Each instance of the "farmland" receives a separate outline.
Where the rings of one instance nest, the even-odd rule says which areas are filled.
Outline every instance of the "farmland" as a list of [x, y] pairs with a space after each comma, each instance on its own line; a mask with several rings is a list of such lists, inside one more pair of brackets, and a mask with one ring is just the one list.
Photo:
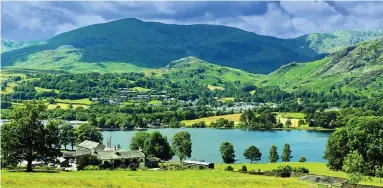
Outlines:
[[191, 120], [187, 120], [181, 121], [187, 126], [189, 126], [193, 124], [193, 123], [197, 123], [203, 121], [208, 125], [212, 122], [214, 122], [219, 119], [222, 118], [226, 119], [230, 121], [234, 121], [234, 124], [238, 124], [239, 123], [240, 115], [242, 114], [228, 114], [230, 115], [214, 116], [202, 118]]

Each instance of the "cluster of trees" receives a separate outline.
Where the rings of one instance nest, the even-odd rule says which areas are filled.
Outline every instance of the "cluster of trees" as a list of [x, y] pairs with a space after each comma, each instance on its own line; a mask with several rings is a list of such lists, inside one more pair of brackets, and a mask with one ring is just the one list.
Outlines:
[[376, 175], [379, 170], [383, 168], [383, 149], [382, 145], [383, 141], [383, 117], [376, 117], [372, 116], [370, 117], [356, 117], [349, 120], [345, 127], [339, 128], [333, 133], [329, 137], [326, 147], [324, 158], [328, 160], [328, 165], [331, 169], [338, 170], [343, 170], [348, 173], [353, 181], [362, 175]]
[[[223, 142], [220, 147], [220, 150], [222, 158], [224, 163], [234, 163], [235, 161], [235, 152], [234, 147], [231, 143], [227, 142]], [[258, 148], [253, 145], [252, 145], [244, 151], [243, 156], [247, 159], [252, 163], [253, 161], [257, 162], [261, 160], [262, 154]], [[277, 162], [280, 158], [277, 149], [277, 147], [273, 144], [270, 149], [268, 157], [269, 161], [269, 162], [273, 163]], [[288, 143], [286, 143], [282, 151], [282, 155], [281, 158], [283, 162], [290, 162], [291, 158], [293, 157], [291, 154], [292, 152]], [[302, 156], [299, 161], [302, 162], [306, 162], [306, 157]]]
[[246, 110], [242, 113], [240, 118], [241, 126], [251, 129], [267, 129], [276, 128], [280, 126], [277, 122], [276, 118], [276, 114], [267, 110], [258, 114], [257, 114], [256, 110], [253, 110], [249, 109], [247, 110]]
[[53, 119], [49, 120], [46, 126], [42, 125], [43, 118], [42, 114], [46, 110], [46, 106], [42, 102], [32, 101], [26, 101], [23, 105], [19, 105], [14, 110], [10, 122], [1, 126], [1, 136], [2, 140], [1, 145], [1, 163], [2, 167], [15, 165], [24, 160], [27, 160], [27, 171], [32, 171], [32, 161], [37, 159], [45, 161], [52, 161], [57, 157], [61, 155], [61, 144], [65, 147], [70, 144], [73, 148], [74, 143], [79, 143], [85, 140], [90, 140], [98, 142], [102, 141], [102, 137], [101, 133], [97, 131], [96, 127], [85, 123], [75, 130], [72, 125], [65, 124], [63, 125], [62, 121]]
[[169, 160], [175, 155], [177, 155], [181, 161], [191, 156], [192, 150], [192, 144], [191, 137], [189, 133], [184, 131], [177, 133], [173, 135], [171, 144], [168, 143], [167, 137], [163, 135], [157, 131], [151, 133], [145, 132], [138, 132], [131, 138], [130, 149], [133, 150], [141, 150], [147, 156], [153, 156], [159, 158], [163, 160]]

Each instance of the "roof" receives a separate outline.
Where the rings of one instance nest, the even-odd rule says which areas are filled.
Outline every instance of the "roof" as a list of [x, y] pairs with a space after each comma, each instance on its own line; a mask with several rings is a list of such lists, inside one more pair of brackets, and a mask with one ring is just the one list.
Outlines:
[[98, 151], [96, 154], [97, 157], [102, 160], [119, 159], [136, 158], [143, 158], [145, 157], [144, 153], [141, 152], [136, 150], [132, 151], [116, 150], [118, 151], [110, 150], [106, 150], [102, 151]]
[[148, 157], [147, 160], [151, 162], [158, 162], [161, 160], [159, 158], [155, 157]]
[[101, 144], [100, 143], [87, 140], [86, 140], [82, 142], [78, 145], [78, 146], [89, 149], [93, 149], [100, 145], [103, 145]]

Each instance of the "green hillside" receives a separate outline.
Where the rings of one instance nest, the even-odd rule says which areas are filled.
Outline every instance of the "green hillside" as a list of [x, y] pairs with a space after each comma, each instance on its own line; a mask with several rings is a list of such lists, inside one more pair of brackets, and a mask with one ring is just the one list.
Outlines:
[[332, 33], [315, 33], [302, 36], [295, 39], [296, 44], [300, 44], [299, 48], [308, 48], [314, 50], [317, 54], [326, 53], [331, 53], [341, 49], [347, 47], [357, 44], [364, 41], [372, 40], [383, 37], [383, 30], [369, 31], [355, 31], [339, 30]]
[[2, 39], [1, 42], [1, 53], [18, 49], [29, 46], [33, 45], [37, 45], [45, 43], [44, 42], [43, 40], [27, 41], [16, 41], [12, 40]]
[[241, 70], [228, 67], [224, 67], [217, 65], [212, 64], [202, 60], [195, 57], [188, 57], [173, 61], [164, 68], [159, 69], [152, 72], [157, 75], [165, 77], [172, 79], [170, 80], [182, 81], [186, 80], [189, 81], [193, 80], [201, 84], [210, 85], [221, 86], [225, 83], [229, 83], [239, 85], [246, 83], [253, 83], [261, 79], [264, 75], [258, 75], [246, 72]]
[[3, 66], [9, 66], [13, 65], [21, 67], [25, 65], [24, 62], [33, 63], [35, 54], [48, 50], [54, 50], [63, 45], [69, 45], [79, 50], [79, 58], [75, 63], [109, 63], [113, 62], [124, 63], [129, 63], [139, 67], [148, 68], [158, 68], [166, 66], [171, 61], [190, 56], [194, 56], [205, 60], [211, 63], [245, 70], [249, 72], [263, 73], [267, 73], [277, 69], [282, 65], [295, 61], [306, 61], [316, 56], [315, 52], [308, 53], [309, 49], [292, 50], [290, 46], [295, 42], [288, 39], [279, 39], [274, 37], [258, 35], [254, 33], [241, 30], [236, 28], [214, 25], [175, 25], [152, 22], [145, 22], [135, 19], [124, 19], [101, 24], [92, 25], [58, 35], [47, 41], [47, 43], [39, 46], [32, 46], [4, 53], [2, 57], [2, 62]]
[[332, 53], [324, 59], [308, 63], [292, 63], [284, 66], [270, 74], [261, 81], [259, 85], [276, 85], [287, 90], [294, 90], [299, 88], [316, 90], [317, 91], [328, 91], [334, 89], [339, 89], [343, 91], [359, 92], [366, 94], [371, 94], [377, 92], [381, 92], [383, 87], [383, 39], [370, 41], [361, 43], [351, 47], [345, 48], [336, 52]]

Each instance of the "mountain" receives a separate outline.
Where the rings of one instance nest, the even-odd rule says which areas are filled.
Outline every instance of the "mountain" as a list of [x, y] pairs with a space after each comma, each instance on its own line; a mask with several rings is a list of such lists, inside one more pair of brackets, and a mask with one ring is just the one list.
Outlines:
[[302, 45], [297, 47], [301, 48], [305, 48], [304, 49], [308, 48], [313, 50], [318, 54], [327, 53], [331, 53], [341, 49], [347, 47], [360, 43], [360, 42], [372, 40], [383, 37], [383, 30], [369, 31], [355, 31], [339, 30], [332, 33], [315, 33], [306, 35], [293, 39], [296, 44], [300, 44]]
[[[151, 22], [145, 22], [135, 19], [128, 18], [101, 24], [92, 25], [57, 35], [42, 45], [28, 47], [4, 53], [2, 57], [3, 66], [9, 66], [24, 67], [26, 62], [38, 65], [33, 58], [38, 54], [49, 52], [50, 53], [62, 46], [71, 46], [79, 53], [79, 59], [76, 59], [76, 63], [88, 64], [101, 63], [128, 63], [136, 67], [147, 68], [158, 68], [166, 66], [171, 61], [190, 56], [194, 56], [205, 60], [211, 63], [229, 67], [238, 68], [249, 72], [262, 73], [267, 73], [277, 69], [282, 65], [295, 61], [300, 61], [302, 62], [313, 59], [317, 54], [309, 49], [292, 49], [291, 45], [298, 46], [288, 39], [279, 39], [274, 37], [258, 35], [254, 33], [241, 30], [236, 28], [214, 25], [176, 25]], [[88, 65], [85, 67], [92, 67], [92, 65]]]
[[5, 39], [2, 39], [1, 42], [1, 53], [18, 49], [29, 46], [34, 45], [39, 45], [44, 43], [44, 40], [25, 41], [17, 41]]
[[286, 90], [305, 89], [320, 91], [329, 91], [334, 89], [338, 89], [343, 91], [356, 92], [367, 94], [377, 93], [383, 91], [383, 38], [371, 41], [363, 42], [353, 46], [342, 49], [331, 54], [322, 60], [306, 63], [291, 63], [282, 67], [266, 76], [263, 80], [258, 83], [262, 86], [271, 85], [276, 85]]
[[[383, 31], [370, 31], [366, 32], [340, 31], [334, 33], [312, 34], [290, 39], [281, 39], [269, 36], [265, 36], [231, 27], [215, 25], [176, 25], [142, 21], [132, 18], [128, 18], [106, 23], [87, 26], [58, 35], [48, 40], [44, 44], [25, 47], [3, 53], [1, 58], [3, 67], [10, 67], [22, 69], [26, 67], [31, 68], [61, 70], [72, 72], [121, 72], [140, 71], [150, 69], [157, 69], [165, 66], [170, 62], [184, 57], [193, 56], [218, 65], [240, 69], [254, 73], [269, 73], [288, 63], [295, 62], [304, 62], [322, 59], [328, 52], [332, 52], [343, 47], [352, 45], [361, 41], [374, 39], [383, 35]], [[70, 47], [70, 50], [61, 50]]]
[[256, 82], [261, 79], [263, 75], [258, 75], [246, 72], [241, 70], [228, 67], [223, 67], [218, 65], [212, 64], [202, 60], [195, 57], [188, 57], [173, 61], [163, 68], [153, 71], [153, 74], [164, 77], [169, 78], [172, 80], [181, 81], [194, 81], [206, 85], [222, 86], [226, 83], [234, 84], [238, 85], [242, 85], [246, 83], [252, 83]]

